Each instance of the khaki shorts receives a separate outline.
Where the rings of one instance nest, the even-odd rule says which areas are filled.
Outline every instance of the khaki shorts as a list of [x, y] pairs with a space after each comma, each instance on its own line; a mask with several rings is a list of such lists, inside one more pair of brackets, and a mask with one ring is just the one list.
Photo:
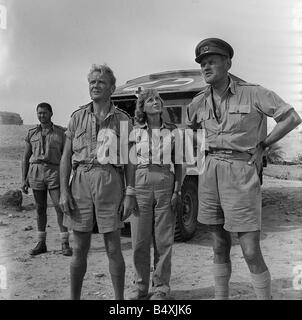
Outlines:
[[27, 176], [30, 188], [34, 190], [47, 190], [56, 189], [60, 187], [59, 171], [59, 165], [53, 165], [45, 163], [31, 163], [29, 169], [28, 174]]
[[198, 221], [204, 224], [211, 225], [223, 224], [225, 230], [232, 232], [244, 232], [261, 230], [261, 193], [259, 176], [255, 165], [248, 165], [246, 160], [222, 159], [212, 155], [207, 155], [205, 162], [205, 170], [199, 178], [199, 208]]
[[76, 209], [73, 211], [71, 216], [64, 214], [64, 219], [63, 224], [70, 229], [82, 232], [89, 232], [93, 230], [96, 222], [100, 233], [106, 233], [111, 232], [123, 227], [123, 225], [118, 214], [118, 209], [123, 197], [123, 193], [121, 177], [116, 168], [108, 164], [109, 165], [95, 166], [87, 171], [85, 166], [79, 166], [74, 173], [71, 183], [71, 191], [76, 204]]

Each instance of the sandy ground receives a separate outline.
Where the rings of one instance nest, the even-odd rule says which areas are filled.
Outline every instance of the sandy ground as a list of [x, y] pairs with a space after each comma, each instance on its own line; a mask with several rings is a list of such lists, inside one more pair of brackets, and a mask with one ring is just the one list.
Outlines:
[[[30, 300], [69, 299], [69, 267], [70, 257], [65, 257], [60, 254], [60, 245], [59, 234], [54, 209], [49, 201], [47, 235], [48, 253], [31, 258], [28, 252], [33, 246], [36, 238], [36, 218], [33, 206], [33, 199], [31, 193], [23, 199], [23, 211], [18, 211], [0, 207], [0, 299], [15, 300]], [[302, 266], [302, 181], [282, 180], [265, 176], [263, 187], [263, 228], [261, 236], [261, 244], [264, 256], [272, 276], [273, 298], [285, 300], [294, 299], [302, 299], [302, 286], [301, 281], [302, 273], [294, 275], [295, 267]], [[180, 300], [208, 300], [213, 298], [212, 263], [212, 257], [211, 240], [203, 225], [199, 224], [198, 229], [193, 239], [185, 243], [175, 242], [172, 261], [171, 294], [173, 299]], [[113, 299], [113, 294], [103, 240], [100, 234], [93, 235], [91, 248], [88, 259], [88, 267], [83, 286], [82, 298], [88, 300], [98, 300]], [[250, 282], [249, 272], [244, 260], [235, 233], [231, 252], [233, 271], [230, 286], [231, 299], [238, 300], [251, 300], [255, 298]], [[21, 175], [20, 160], [6, 159], [0, 159], [0, 176], [1, 182], [0, 195], [9, 189], [19, 189]], [[126, 266], [126, 278], [125, 291], [126, 295], [131, 289], [133, 277], [131, 241], [129, 234], [125, 231], [122, 236], [122, 245]], [[278, 167], [265, 169], [271, 175]], [[302, 171], [296, 170], [291, 176], [298, 176]], [[6, 272], [6, 282], [3, 276]]]

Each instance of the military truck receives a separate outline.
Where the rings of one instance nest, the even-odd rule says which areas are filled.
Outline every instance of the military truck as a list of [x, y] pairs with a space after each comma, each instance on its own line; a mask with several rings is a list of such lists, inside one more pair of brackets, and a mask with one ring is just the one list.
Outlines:
[[[189, 70], [179, 70], [156, 73], [140, 77], [128, 81], [123, 85], [118, 87], [112, 97], [116, 106], [124, 110], [133, 118], [138, 94], [140, 88], [156, 88], [164, 102], [163, 120], [174, 123], [178, 128], [185, 128], [186, 106], [190, 103], [192, 99], [206, 84], [203, 79], [199, 69], [191, 69]], [[187, 170], [183, 170], [182, 187], [182, 203], [176, 213], [176, 217], [175, 240], [184, 241], [191, 239], [195, 233], [197, 225], [198, 203], [198, 176], [191, 171], [189, 175]], [[237, 77], [231, 74], [232, 78], [237, 81], [244, 81]]]

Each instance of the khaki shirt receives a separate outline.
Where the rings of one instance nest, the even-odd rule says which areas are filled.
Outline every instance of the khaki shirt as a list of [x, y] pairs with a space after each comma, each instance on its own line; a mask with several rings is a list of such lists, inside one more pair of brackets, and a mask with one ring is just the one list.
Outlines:
[[63, 152], [65, 140], [65, 130], [63, 127], [53, 124], [52, 124], [47, 133], [44, 140], [42, 134], [42, 129], [41, 125], [37, 125], [35, 128], [29, 129], [25, 141], [31, 145], [32, 150], [32, 154], [30, 158], [29, 162], [32, 163], [42, 162], [54, 165], [59, 165], [61, 157]]
[[166, 165], [170, 167], [171, 164], [175, 163], [175, 135], [178, 131], [172, 131], [178, 127], [171, 123], [163, 122], [161, 127], [158, 129], [149, 129], [147, 123], [140, 125], [137, 124], [134, 128], [131, 141], [134, 141], [136, 145], [137, 157], [137, 161], [138, 165], [146, 165], [151, 164]]
[[98, 131], [97, 120], [93, 112], [93, 104], [91, 102], [73, 113], [69, 122], [66, 135], [72, 142], [72, 161], [73, 165], [84, 163], [92, 163], [97, 162], [103, 164], [108, 163], [119, 166], [128, 163], [128, 151], [131, 146], [129, 143], [129, 132], [133, 129], [131, 118], [123, 111], [117, 108], [112, 104], [109, 112], [104, 120]]
[[275, 93], [258, 85], [242, 82], [236, 82], [230, 79], [230, 83], [226, 93], [221, 102], [221, 113], [219, 121], [215, 118], [213, 105], [212, 101], [211, 86], [208, 86], [194, 98], [187, 108], [187, 125], [193, 129], [205, 129], [206, 145], [206, 151], [210, 148], [227, 149], [243, 152], [248, 152], [253, 150], [257, 145], [261, 141], [266, 137], [266, 116], [273, 117], [277, 123], [293, 107], [286, 103]]

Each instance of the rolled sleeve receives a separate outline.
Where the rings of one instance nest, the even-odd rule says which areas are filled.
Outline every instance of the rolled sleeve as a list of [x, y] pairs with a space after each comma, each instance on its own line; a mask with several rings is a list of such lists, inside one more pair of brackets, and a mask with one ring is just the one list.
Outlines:
[[30, 143], [30, 141], [29, 132], [28, 132], [24, 139], [25, 142]]
[[258, 108], [266, 115], [270, 117], [273, 117], [276, 122], [280, 121], [284, 115], [288, 113], [290, 110], [294, 110], [294, 108], [286, 102], [274, 92], [270, 90], [264, 88], [260, 86], [257, 91], [256, 94], [256, 99], [255, 103]]

